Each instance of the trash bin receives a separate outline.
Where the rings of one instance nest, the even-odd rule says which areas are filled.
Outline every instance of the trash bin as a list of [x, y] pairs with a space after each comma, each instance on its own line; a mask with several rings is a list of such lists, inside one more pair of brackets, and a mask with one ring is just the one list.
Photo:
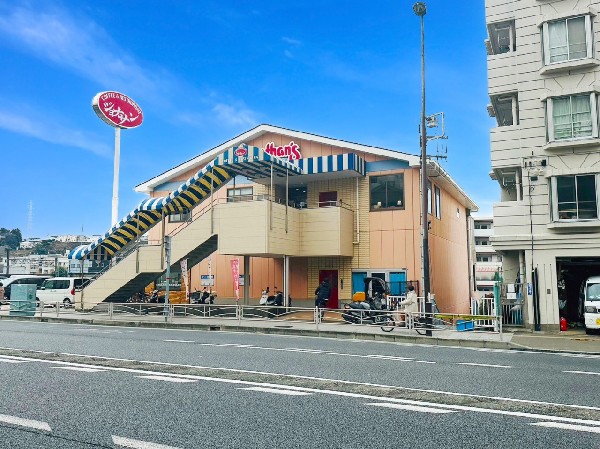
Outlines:
[[11, 289], [10, 303], [9, 316], [24, 316], [31, 317], [35, 316], [36, 308], [36, 284], [19, 284], [17, 285], [13, 285]]

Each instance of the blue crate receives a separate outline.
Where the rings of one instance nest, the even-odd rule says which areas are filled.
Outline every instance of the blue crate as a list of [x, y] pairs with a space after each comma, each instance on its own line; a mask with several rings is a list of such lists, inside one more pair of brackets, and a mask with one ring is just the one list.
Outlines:
[[456, 326], [457, 331], [469, 331], [474, 330], [474, 322], [472, 321], [458, 320], [457, 319]]

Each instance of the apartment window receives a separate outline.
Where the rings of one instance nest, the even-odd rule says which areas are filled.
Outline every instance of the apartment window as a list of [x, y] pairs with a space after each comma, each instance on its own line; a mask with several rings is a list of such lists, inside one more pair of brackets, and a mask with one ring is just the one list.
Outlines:
[[491, 260], [490, 256], [477, 256], [476, 259], [477, 262], [491, 262]]
[[374, 176], [370, 176], [370, 206], [371, 210], [376, 210], [394, 208], [404, 208], [404, 174], [393, 174], [395, 175]]
[[434, 185], [435, 205], [435, 214], [436, 218], [441, 219], [441, 191], [439, 187], [435, 186]]
[[253, 187], [244, 187], [242, 188], [233, 188], [227, 190], [227, 202], [250, 201], [253, 197]]
[[483, 230], [487, 229], [491, 229], [491, 225], [489, 224], [475, 224], [475, 229], [481, 229]]
[[545, 65], [592, 57], [592, 32], [590, 15], [574, 17], [550, 22], [544, 23], [543, 28], [544, 57]]
[[428, 214], [432, 214], [432, 202], [433, 204], [432, 197], [432, 186], [431, 181], [428, 180], [427, 183], [427, 194], [428, 204], [427, 206]]
[[190, 220], [191, 216], [190, 210], [184, 209], [182, 212], [174, 214], [169, 215], [169, 222], [172, 223], [177, 223], [184, 222]]
[[487, 239], [476, 239], [476, 245], [480, 246], [481, 245], [485, 246], [489, 245], [489, 240]]
[[516, 41], [515, 36], [514, 21], [495, 23], [488, 25], [488, 33], [490, 38], [488, 48], [489, 46], [489, 54], [500, 54], [510, 52], [516, 50]]
[[596, 94], [582, 94], [560, 97], [549, 98], [547, 103], [548, 131], [548, 137], [549, 141], [594, 137], [598, 136], [597, 116], [596, 107]]
[[597, 182], [596, 175], [576, 175], [572, 176], [560, 176], [553, 179], [553, 193], [557, 201], [552, 201], [553, 216], [560, 220], [577, 220], [598, 219], [597, 188]]

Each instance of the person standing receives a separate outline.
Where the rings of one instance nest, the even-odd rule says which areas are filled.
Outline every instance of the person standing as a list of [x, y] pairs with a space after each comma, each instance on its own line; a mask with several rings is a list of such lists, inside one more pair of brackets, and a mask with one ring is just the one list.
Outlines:
[[410, 285], [407, 288], [406, 298], [402, 301], [398, 303], [398, 307], [402, 306], [405, 314], [406, 323], [408, 328], [412, 328], [415, 316], [418, 314], [419, 310], [418, 299], [414, 286]]
[[[331, 292], [331, 286], [328, 279], [324, 279], [315, 291], [316, 298], [315, 301], [315, 306], [319, 308], [319, 309], [323, 309], [327, 306], [327, 302], [330, 296]], [[325, 311], [321, 310], [320, 315], [322, 320]]]

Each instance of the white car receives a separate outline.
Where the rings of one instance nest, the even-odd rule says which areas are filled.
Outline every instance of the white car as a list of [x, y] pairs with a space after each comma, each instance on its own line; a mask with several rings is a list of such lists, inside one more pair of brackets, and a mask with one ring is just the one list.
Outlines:
[[580, 294], [580, 299], [583, 300], [584, 318], [586, 333], [591, 334], [592, 332], [600, 329], [600, 276], [594, 276], [589, 278], [582, 284]]
[[89, 282], [89, 279], [68, 277], [56, 277], [45, 280], [36, 293], [36, 297], [37, 301], [44, 303], [44, 306], [55, 306], [57, 302], [65, 306], [73, 305], [75, 301], [75, 291], [79, 290]]

